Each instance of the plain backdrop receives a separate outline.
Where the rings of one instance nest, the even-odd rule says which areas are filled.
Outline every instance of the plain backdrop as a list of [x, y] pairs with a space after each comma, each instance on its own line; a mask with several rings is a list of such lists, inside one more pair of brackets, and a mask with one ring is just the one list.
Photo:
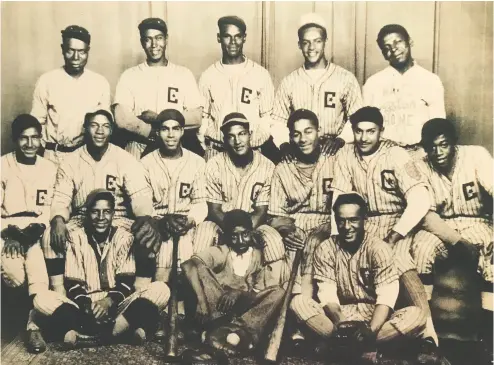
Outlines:
[[165, 2], [1, 2], [1, 110], [2, 154], [11, 150], [10, 123], [17, 114], [30, 112], [32, 95], [37, 78], [43, 73], [64, 64], [60, 47], [62, 29], [71, 24], [76, 24], [86, 27], [92, 35], [91, 49], [87, 67], [105, 76], [110, 83], [113, 95], [120, 73], [145, 59], [140, 44], [137, 26], [142, 19], [150, 16], [163, 18], [168, 23], [169, 33], [167, 55], [172, 62], [183, 65], [191, 69], [197, 79], [208, 66], [220, 57], [220, 47], [216, 40], [218, 18], [225, 15], [238, 15], [247, 23], [247, 42], [244, 48], [245, 54], [268, 69], [276, 87], [284, 76], [299, 66], [303, 60], [297, 45], [297, 29], [300, 15], [307, 12], [317, 12], [326, 20], [328, 27], [327, 55], [336, 63], [355, 73], [361, 85], [370, 75], [387, 66], [375, 41], [379, 29], [387, 23], [399, 23], [407, 28], [414, 42], [412, 54], [419, 64], [439, 75], [445, 87], [447, 115], [459, 126], [461, 144], [481, 144], [492, 151], [493, 143], [493, 2]]

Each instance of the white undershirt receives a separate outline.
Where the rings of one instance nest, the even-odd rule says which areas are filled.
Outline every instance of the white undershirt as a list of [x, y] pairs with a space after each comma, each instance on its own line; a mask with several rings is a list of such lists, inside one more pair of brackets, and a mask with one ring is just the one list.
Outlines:
[[307, 73], [313, 81], [316, 81], [320, 79], [327, 70], [325, 68], [321, 69], [314, 69], [306, 70]]
[[232, 250], [229, 253], [234, 273], [238, 276], [245, 276], [246, 273], [251, 261], [253, 251], [252, 247], [249, 247], [249, 248], [246, 252], [242, 254], [238, 254]]

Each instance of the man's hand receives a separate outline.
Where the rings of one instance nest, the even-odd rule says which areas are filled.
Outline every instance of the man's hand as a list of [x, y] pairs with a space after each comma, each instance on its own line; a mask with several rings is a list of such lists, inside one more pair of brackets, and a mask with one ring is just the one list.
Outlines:
[[220, 298], [218, 302], [218, 310], [219, 310], [224, 313], [229, 313], [232, 309], [235, 304], [242, 293], [242, 292], [243, 291], [235, 289], [230, 288], [226, 289], [224, 294]]
[[377, 335], [377, 334], [372, 331], [370, 327], [366, 324], [358, 328], [355, 332], [353, 336], [354, 339], [357, 343], [362, 344], [371, 344], [376, 341]]
[[296, 227], [294, 223], [294, 219], [289, 217], [276, 216], [271, 218], [267, 221], [267, 224], [278, 231], [282, 236], [294, 231], [295, 231]]
[[147, 110], [137, 117], [146, 123], [151, 124], [155, 123], [157, 120], [158, 114], [150, 110]]
[[187, 216], [175, 214], [169, 214], [167, 221], [169, 233], [175, 236], [179, 236], [183, 235], [191, 229], [195, 224], [195, 222]]
[[113, 306], [113, 301], [110, 297], [106, 297], [102, 299], [92, 303], [91, 305], [91, 309], [95, 319], [99, 320], [107, 316], [108, 316], [110, 308]]
[[295, 158], [293, 153], [293, 149], [290, 143], [286, 142], [280, 145], [281, 158], [282, 162], [291, 163], [293, 162]]
[[345, 141], [341, 138], [340, 137], [332, 138], [323, 137], [320, 139], [321, 147], [321, 152], [323, 155], [330, 156], [334, 156], [340, 148], [341, 148], [345, 145]]
[[293, 251], [299, 250], [303, 250], [305, 246], [307, 240], [307, 236], [306, 234], [302, 229], [296, 228], [294, 231], [283, 237], [283, 241], [287, 249]]
[[24, 247], [21, 243], [16, 240], [15, 240], [8, 238], [4, 240], [4, 244], [2, 252], [2, 255], [5, 255], [7, 259], [8, 258], [20, 258], [18, 257], [24, 256], [25, 252]]
[[52, 248], [56, 253], [61, 254], [65, 254], [66, 244], [67, 242], [71, 242], [71, 238], [65, 223], [62, 217], [57, 216], [52, 219], [51, 223], [50, 238], [50, 244]]
[[404, 238], [402, 235], [392, 230], [383, 240], [393, 246], [400, 240]]
[[140, 247], [140, 251], [148, 252], [151, 256], [157, 254], [161, 246], [163, 240], [159, 228], [159, 224], [158, 220], [152, 217], [148, 216], [140, 216], [142, 217], [137, 217], [132, 226], [131, 231], [135, 237], [134, 244]]

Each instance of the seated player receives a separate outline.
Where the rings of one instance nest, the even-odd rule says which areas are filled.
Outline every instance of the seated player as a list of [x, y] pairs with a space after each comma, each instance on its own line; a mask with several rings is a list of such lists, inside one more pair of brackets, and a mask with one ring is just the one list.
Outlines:
[[[450, 251], [465, 264], [469, 255], [475, 259], [477, 247], [481, 253], [478, 268], [484, 281], [482, 297], [482, 306], [484, 311], [483, 326], [480, 330], [482, 339], [490, 346], [490, 351], [492, 355], [492, 322], [493, 282], [492, 267], [493, 263], [492, 250], [493, 241], [492, 216], [492, 208], [493, 186], [493, 159], [487, 150], [479, 146], [462, 146], [457, 144], [457, 135], [454, 126], [449, 120], [436, 118], [426, 122], [422, 129], [422, 145], [427, 154], [418, 165], [422, 170], [432, 188], [433, 197], [436, 207], [435, 220], [430, 224], [435, 227], [442, 223], [444, 229], [442, 235], [437, 234], [433, 235], [424, 231], [418, 232], [412, 245], [412, 254], [417, 264], [418, 273], [426, 278], [432, 276], [434, 260], [438, 257], [446, 257]], [[433, 292], [430, 284], [428, 294]], [[426, 218], [424, 225], [430, 222]], [[431, 277], [427, 282], [432, 282]]]
[[[224, 226], [224, 217], [227, 212], [234, 209], [240, 209], [246, 211], [251, 218], [253, 228], [260, 234], [265, 245], [263, 252], [265, 264], [273, 264], [273, 279], [280, 272], [284, 250], [283, 245], [276, 231], [265, 224], [267, 216], [271, 179], [274, 168], [274, 164], [251, 146], [251, 136], [250, 123], [242, 113], [229, 113], [224, 119], [221, 128], [223, 136], [225, 151], [215, 156], [207, 162], [205, 173], [206, 200], [208, 207], [208, 220], [199, 225], [194, 245], [200, 244], [204, 247], [211, 246]], [[196, 243], [198, 239], [201, 243]]]
[[[376, 348], [383, 344], [387, 344], [417, 337], [425, 327], [426, 317], [420, 308], [412, 306], [393, 311], [399, 292], [399, 283], [392, 250], [389, 245], [377, 237], [366, 232], [364, 225], [366, 210], [366, 204], [362, 197], [355, 193], [339, 195], [333, 206], [338, 234], [321, 243], [314, 252], [314, 278], [318, 286], [317, 302], [302, 295], [295, 296], [292, 301], [292, 307], [300, 321], [304, 322], [315, 334], [327, 340], [328, 346], [347, 346], [346, 351], [354, 357], [355, 362], [361, 356], [368, 360], [377, 358]], [[352, 324], [357, 327], [352, 333], [344, 334], [349, 321], [361, 322]]]
[[146, 179], [145, 171], [140, 163], [127, 152], [109, 142], [115, 127], [111, 113], [105, 110], [99, 110], [93, 113], [86, 114], [84, 125], [86, 144], [74, 152], [67, 154], [58, 170], [51, 210], [51, 225], [50, 234], [45, 236], [43, 240], [43, 248], [52, 289], [63, 293], [63, 286], [62, 282], [64, 266], [63, 255], [66, 243], [70, 238], [70, 232], [78, 227], [82, 227], [85, 211], [84, 203], [88, 193], [96, 188], [105, 188], [113, 193], [116, 200], [114, 224], [130, 230], [132, 222], [131, 218], [142, 216], [151, 216], [153, 212], [150, 187]]
[[225, 213], [223, 221], [223, 232], [220, 236], [219, 244], [194, 255], [187, 261], [182, 264], [182, 268], [195, 294], [189, 299], [196, 301], [195, 318], [200, 329], [205, 332], [202, 336], [203, 342], [214, 349], [222, 351], [229, 355], [243, 355], [257, 345], [267, 323], [279, 307], [285, 291], [279, 286], [265, 287], [263, 277], [264, 266], [262, 262], [262, 249], [253, 238], [253, 225], [250, 215], [242, 210], [235, 209]]
[[[39, 241], [42, 234], [49, 221], [49, 209], [51, 202], [56, 173], [56, 164], [37, 155], [41, 145], [42, 126], [36, 118], [27, 114], [21, 114], [12, 122], [12, 138], [15, 144], [15, 151], [1, 157], [2, 170], [1, 187], [1, 215], [3, 228], [0, 242], [2, 255], [1, 260], [1, 275], [4, 282], [10, 287], [19, 287], [27, 283], [30, 301], [40, 292], [48, 290], [48, 277], [42, 250]], [[34, 313], [31, 309], [27, 326], [26, 344], [29, 351], [35, 353], [43, 352], [47, 346], [34, 320]]]
[[83, 226], [75, 228], [71, 233], [71, 240], [67, 247], [64, 279], [67, 297], [54, 291], [47, 291], [35, 297], [34, 304], [36, 311], [42, 314], [47, 327], [54, 330], [56, 335], [63, 336], [65, 347], [71, 348], [93, 344], [103, 343], [113, 337], [121, 335], [128, 331], [132, 331], [136, 343], [143, 343], [148, 333], [154, 333], [158, 322], [159, 312], [165, 308], [170, 295], [168, 287], [163, 282], [155, 282], [134, 292], [133, 285], [135, 274], [135, 262], [132, 250], [133, 236], [126, 230], [113, 224], [116, 200], [112, 192], [102, 189], [96, 189], [87, 196], [84, 206], [86, 208]]

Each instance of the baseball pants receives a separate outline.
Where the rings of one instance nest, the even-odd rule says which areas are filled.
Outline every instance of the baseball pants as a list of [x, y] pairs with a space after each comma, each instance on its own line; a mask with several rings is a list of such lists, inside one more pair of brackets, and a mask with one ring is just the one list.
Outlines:
[[[377, 335], [377, 343], [384, 343], [395, 340], [404, 336], [409, 337], [418, 337], [424, 329], [426, 324], [426, 317], [424, 313], [420, 308], [413, 306], [409, 306], [393, 312], [380, 330]], [[320, 303], [303, 295], [297, 295], [291, 300], [290, 308], [293, 312], [299, 321], [304, 323], [315, 333], [323, 337], [330, 338], [333, 332], [334, 326], [331, 321], [326, 315]], [[362, 321], [369, 322], [372, 317], [373, 310], [367, 310], [365, 315], [356, 307], [359, 305], [352, 304], [339, 306], [346, 321]], [[366, 308], [374, 305], [366, 304]]]

